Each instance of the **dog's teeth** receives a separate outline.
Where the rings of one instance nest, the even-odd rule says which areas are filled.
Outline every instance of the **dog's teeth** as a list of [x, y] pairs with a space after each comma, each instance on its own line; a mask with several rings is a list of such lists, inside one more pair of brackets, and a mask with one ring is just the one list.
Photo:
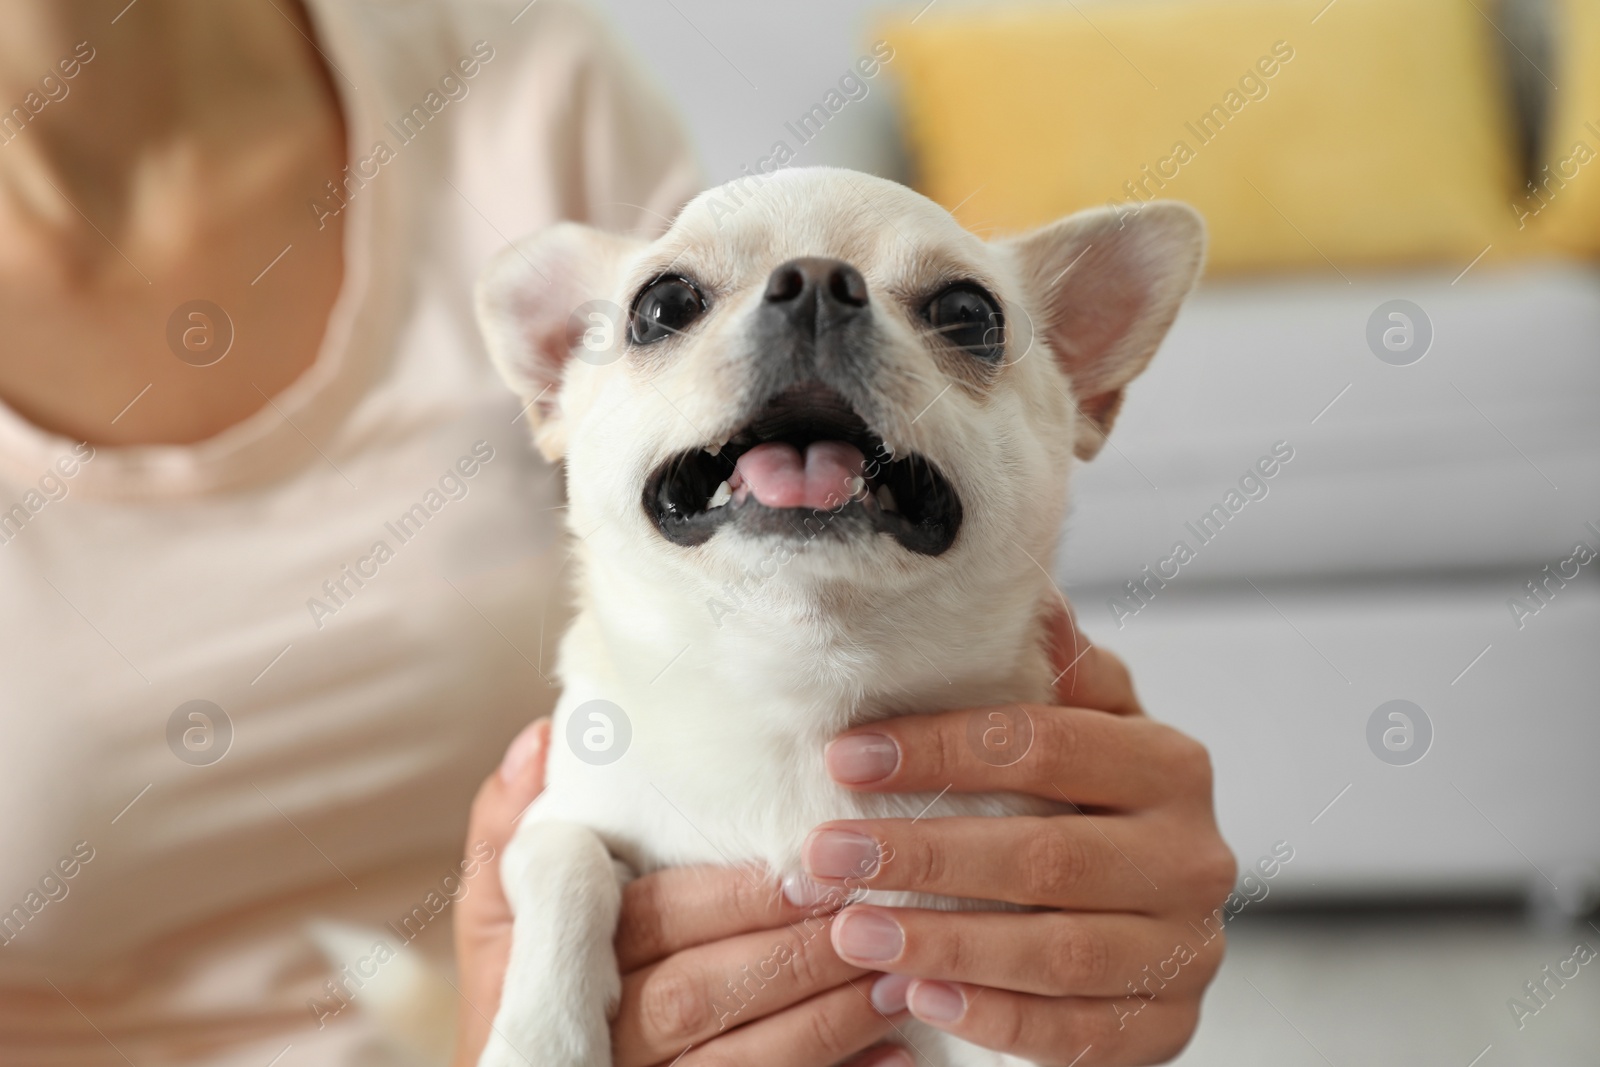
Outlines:
[[854, 499], [859, 498], [864, 498], [866, 484], [864, 479], [858, 475], [852, 478], [848, 484], [850, 498]]
[[707, 505], [708, 509], [718, 508], [728, 503], [732, 496], [732, 490], [728, 481], [724, 480], [718, 486], [709, 500]]
[[722, 446], [721, 444], [705, 446], [704, 451], [709, 455], [716, 456], [720, 453]]
[[890, 488], [885, 484], [876, 489], [875, 498], [879, 506], [884, 512], [897, 513], [897, 504]]

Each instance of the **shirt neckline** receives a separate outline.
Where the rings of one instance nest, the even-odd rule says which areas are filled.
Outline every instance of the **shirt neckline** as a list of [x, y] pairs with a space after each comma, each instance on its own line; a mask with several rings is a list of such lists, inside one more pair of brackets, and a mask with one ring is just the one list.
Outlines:
[[[394, 259], [375, 246], [382, 231], [374, 224], [381, 205], [401, 179], [397, 175], [350, 198], [343, 211], [341, 283], [311, 365], [259, 409], [210, 437], [188, 444], [93, 445], [92, 460], [79, 466], [70, 486], [74, 493], [111, 498], [183, 497], [230, 489], [271, 479], [307, 462], [328, 462], [316, 441], [326, 441], [369, 382], [371, 365], [387, 352], [370, 307], [383, 271], [394, 271]], [[346, 163], [362, 158], [360, 145], [374, 142], [379, 124], [376, 98], [379, 79], [324, 0], [304, 0], [315, 38], [312, 44], [322, 58], [344, 120]], [[80, 445], [74, 438], [39, 427], [0, 399], [0, 478], [29, 486]]]

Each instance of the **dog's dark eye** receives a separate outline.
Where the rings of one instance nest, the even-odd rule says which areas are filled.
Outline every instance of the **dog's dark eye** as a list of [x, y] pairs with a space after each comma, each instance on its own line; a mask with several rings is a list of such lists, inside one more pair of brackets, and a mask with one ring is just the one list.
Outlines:
[[666, 276], [653, 281], [642, 290], [636, 299], [630, 318], [630, 334], [633, 341], [639, 344], [651, 344], [682, 331], [701, 315], [706, 306], [698, 290], [688, 280], [675, 276]]
[[932, 299], [923, 314], [943, 340], [989, 362], [1002, 359], [1004, 344], [1004, 319], [995, 301], [982, 289], [969, 283], [960, 283], [947, 288]]

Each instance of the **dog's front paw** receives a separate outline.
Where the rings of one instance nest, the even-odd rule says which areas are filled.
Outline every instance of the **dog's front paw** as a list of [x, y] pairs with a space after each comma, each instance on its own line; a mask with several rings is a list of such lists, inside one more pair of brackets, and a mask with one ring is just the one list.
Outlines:
[[531, 1048], [524, 1052], [513, 1045], [509, 1039], [497, 1030], [492, 1032], [478, 1063], [478, 1067], [529, 1067], [537, 1062], [533, 1057]]
[[602, 1019], [599, 1027], [570, 1018], [556, 1019], [546, 1016], [522, 1019], [518, 1024], [507, 1025], [506, 1012], [502, 1008], [477, 1067], [611, 1067], [609, 1028]]
[[525, 822], [503, 858], [502, 877], [515, 914], [511, 952], [500, 1003], [479, 1067], [611, 1067], [609, 1014], [620, 1000], [621, 984], [613, 943], [621, 898], [620, 877], [605, 846], [593, 832], [577, 824]]

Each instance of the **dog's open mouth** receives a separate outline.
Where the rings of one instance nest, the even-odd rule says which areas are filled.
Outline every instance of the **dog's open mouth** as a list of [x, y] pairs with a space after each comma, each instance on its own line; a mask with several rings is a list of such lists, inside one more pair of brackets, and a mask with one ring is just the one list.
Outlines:
[[940, 555], [952, 545], [963, 516], [960, 501], [950, 482], [922, 455], [894, 456], [839, 393], [819, 384], [795, 387], [771, 399], [751, 421], [728, 440], [675, 456], [660, 466], [645, 483], [643, 504], [665, 539], [683, 546], [701, 545], [726, 523], [737, 522], [751, 530], [806, 538], [862, 532], [888, 534], [908, 550], [925, 555]]

